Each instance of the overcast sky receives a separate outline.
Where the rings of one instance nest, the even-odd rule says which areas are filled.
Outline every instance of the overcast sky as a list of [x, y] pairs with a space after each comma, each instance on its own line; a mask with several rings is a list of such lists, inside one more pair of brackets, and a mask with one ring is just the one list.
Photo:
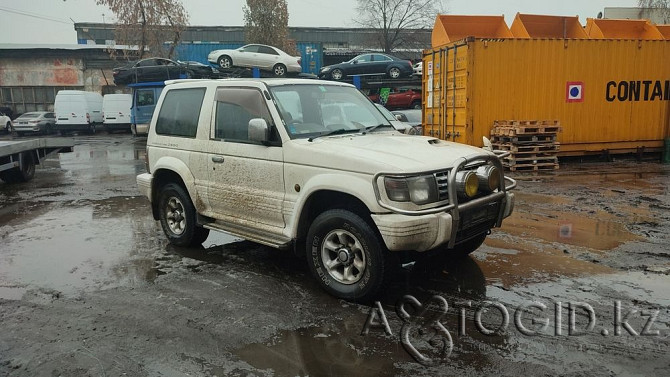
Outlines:
[[[115, 20], [113, 13], [107, 8], [95, 5], [95, 0], [0, 0], [0, 43], [77, 43], [73, 22], [111, 22]], [[584, 25], [587, 17], [594, 17], [606, 7], [632, 7], [636, 5], [637, 0], [565, 0], [555, 1], [519, 0], [445, 0], [448, 14], [479, 15], [489, 14], [496, 15], [505, 15], [507, 23], [511, 25], [515, 14], [519, 12], [524, 13], [572, 16], [577, 14]], [[289, 14], [289, 26], [336, 27], [356, 26], [353, 20], [356, 15], [355, 8], [358, 0], [288, 0]], [[189, 14], [191, 25], [216, 26], [243, 26], [243, 14], [242, 10], [245, 0], [182, 0]]]

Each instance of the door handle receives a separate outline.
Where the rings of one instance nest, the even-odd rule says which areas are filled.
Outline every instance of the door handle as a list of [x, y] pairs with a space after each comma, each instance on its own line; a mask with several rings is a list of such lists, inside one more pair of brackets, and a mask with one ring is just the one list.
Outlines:
[[211, 158], [212, 162], [217, 163], [223, 163], [224, 161], [224, 157], [218, 156], [212, 156]]

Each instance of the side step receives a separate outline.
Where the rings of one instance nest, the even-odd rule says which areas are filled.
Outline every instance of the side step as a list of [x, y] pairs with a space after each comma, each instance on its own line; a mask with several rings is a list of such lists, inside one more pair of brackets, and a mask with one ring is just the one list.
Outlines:
[[239, 237], [268, 246], [280, 249], [288, 249], [292, 244], [292, 239], [282, 235], [273, 234], [255, 231], [251, 230], [248, 228], [232, 224], [206, 223], [201, 226], [208, 229], [226, 232]]

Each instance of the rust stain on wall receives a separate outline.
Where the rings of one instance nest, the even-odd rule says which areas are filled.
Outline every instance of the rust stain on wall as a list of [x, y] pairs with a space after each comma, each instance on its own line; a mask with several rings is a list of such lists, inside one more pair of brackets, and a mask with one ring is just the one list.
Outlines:
[[77, 85], [79, 81], [78, 78], [78, 71], [73, 68], [63, 68], [54, 70], [54, 83], [61, 85]]

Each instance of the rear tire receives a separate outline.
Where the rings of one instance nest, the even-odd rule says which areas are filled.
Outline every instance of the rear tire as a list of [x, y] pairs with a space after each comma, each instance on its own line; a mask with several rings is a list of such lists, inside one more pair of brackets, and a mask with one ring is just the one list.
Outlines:
[[391, 258], [382, 240], [369, 223], [355, 213], [346, 210], [334, 209], [325, 212], [316, 217], [309, 229], [306, 242], [307, 260], [310, 270], [325, 291], [338, 298], [360, 302], [365, 302], [374, 298], [379, 292], [390, 274]]
[[286, 75], [287, 71], [286, 66], [282, 64], [276, 64], [273, 68], [273, 72], [275, 76], [279, 77], [283, 77]]
[[168, 239], [173, 245], [180, 246], [194, 246], [201, 245], [207, 238], [210, 231], [197, 225], [196, 211], [189, 196], [183, 187], [175, 183], [169, 183], [160, 188], [158, 195], [158, 205], [160, 222], [164, 232]]
[[420, 101], [415, 101], [411, 103], [410, 108], [415, 109], [420, 109], [422, 108], [421, 103]]
[[32, 154], [27, 152], [19, 153], [20, 167], [0, 172], [0, 179], [9, 184], [25, 182], [29, 181], [34, 178], [35, 172], [35, 160]]
[[395, 79], [400, 78], [401, 74], [401, 73], [400, 69], [396, 67], [393, 67], [389, 69], [388, 74], [390, 78]]
[[88, 130], [90, 134], [95, 134], [96, 132], [96, 128], [95, 123], [91, 123], [89, 126], [89, 130]]

